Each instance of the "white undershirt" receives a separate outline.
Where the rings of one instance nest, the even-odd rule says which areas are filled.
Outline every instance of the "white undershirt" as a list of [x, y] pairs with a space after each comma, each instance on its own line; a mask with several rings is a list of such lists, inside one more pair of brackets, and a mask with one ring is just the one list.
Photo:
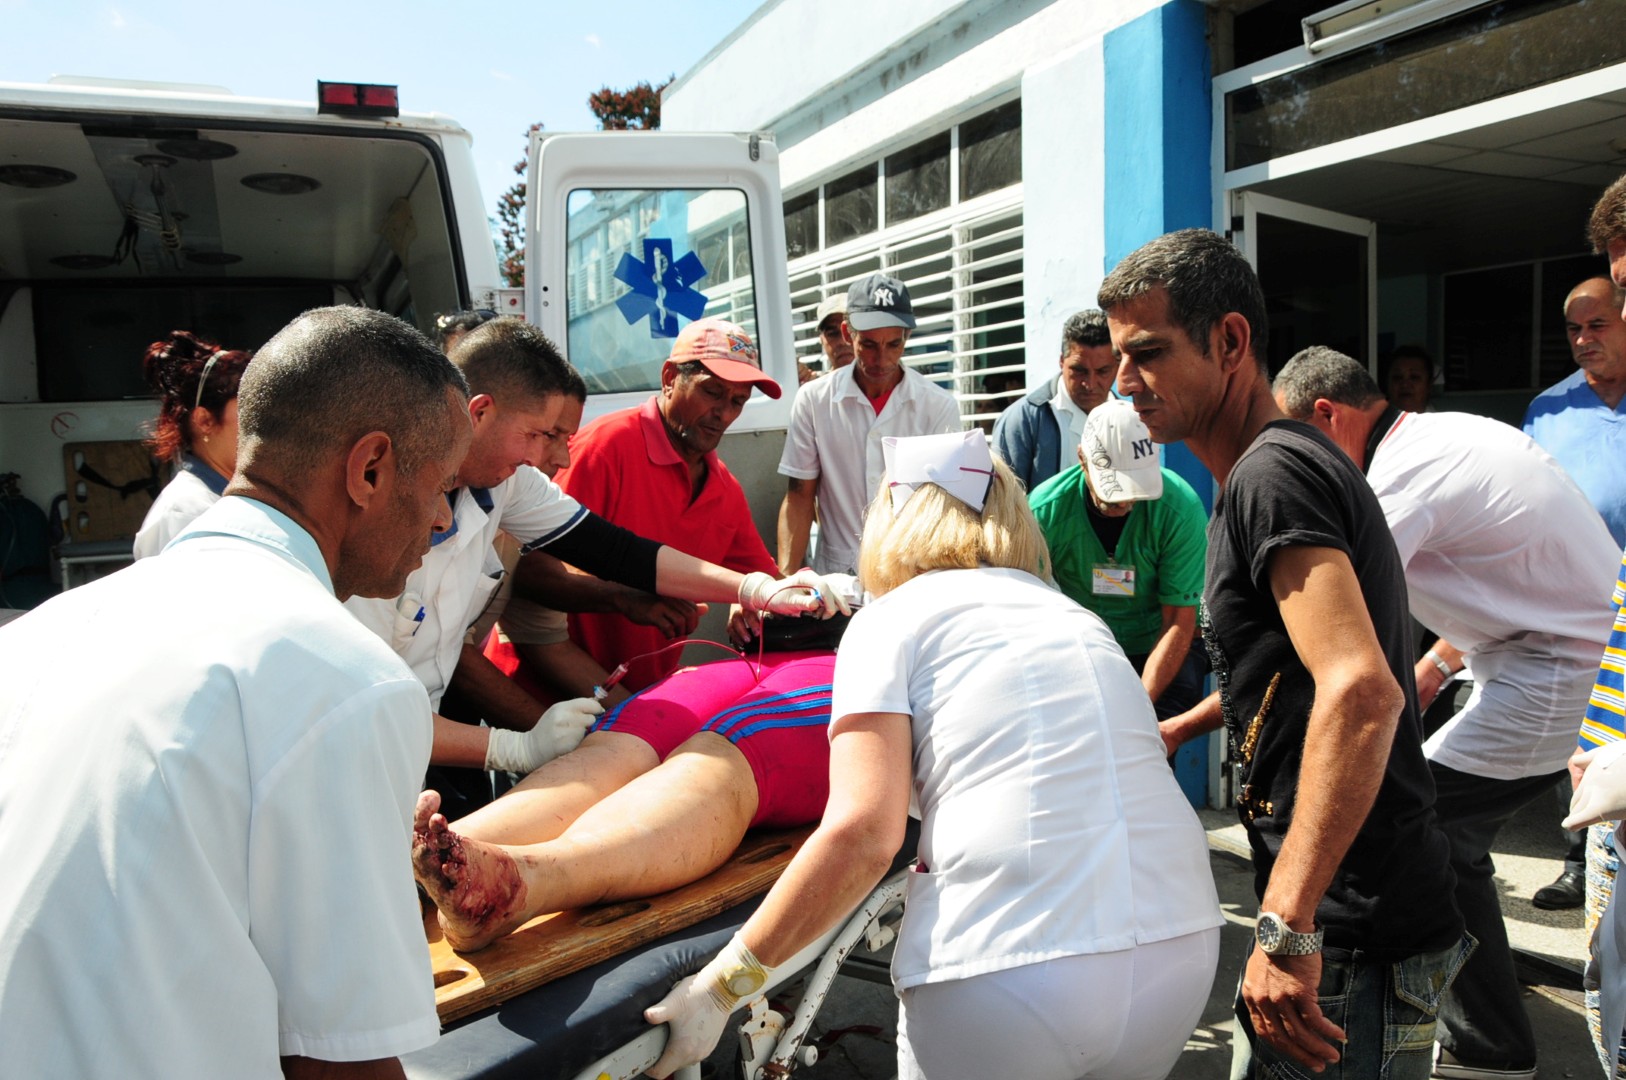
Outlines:
[[1055, 415], [1059, 427], [1058, 472], [1065, 472], [1077, 463], [1077, 452], [1081, 441], [1087, 414], [1073, 400], [1058, 379], [1058, 393], [1048, 402]]

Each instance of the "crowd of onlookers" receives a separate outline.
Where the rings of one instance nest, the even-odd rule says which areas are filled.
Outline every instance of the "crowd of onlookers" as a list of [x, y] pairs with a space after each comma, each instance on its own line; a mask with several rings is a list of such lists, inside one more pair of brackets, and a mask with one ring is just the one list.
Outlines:
[[[484, 311], [441, 316], [435, 344], [393, 317], [350, 307], [307, 311], [251, 356], [178, 331], [150, 347], [144, 367], [160, 403], [151, 445], [178, 468], [136, 537], [137, 564], [0, 628], [0, 941], [0, 1043], [20, 1072], [387, 1076], [438, 1032], [410, 868], [456, 949], [478, 950], [540, 913], [671, 890], [719, 867], [751, 826], [818, 826], [729, 946], [645, 1013], [671, 1030], [656, 1076], [706, 1055], [732, 1012], [865, 894], [894, 862], [911, 811], [921, 826], [895, 962], [901, 1076], [1165, 1076], [1196, 1022], [1218, 964], [1219, 913], [1202, 833], [1167, 764], [1192, 737], [1220, 731], [1255, 865], [1260, 915], [1237, 985], [1236, 1074], [1534, 1080], [1537, 1054], [1502, 920], [1490, 849], [1513, 814], [1576, 783], [1565, 867], [1536, 905], [1590, 908], [1592, 1033], [1611, 1072], [1626, 1015], [1626, 924], [1610, 908], [1626, 749], [1626, 495], [1620, 407], [1626, 395], [1626, 177], [1598, 200], [1589, 233], [1610, 272], [1575, 284], [1563, 306], [1576, 373], [1534, 398], [1522, 428], [1439, 408], [1442, 383], [1427, 351], [1395, 349], [1378, 381], [1366, 360], [1314, 345], [1268, 372], [1266, 303], [1255, 272], [1231, 243], [1204, 229], [1167, 233], [1124, 258], [1063, 328], [1058, 371], [1011, 402], [985, 438], [949, 393], [905, 362], [916, 320], [906, 282], [868, 274], [814, 313], [825, 369], [781, 388], [743, 327], [706, 317], [678, 331], [649, 400], [583, 424], [587, 383], [537, 329]], [[794, 393], [778, 472], [786, 479], [771, 550], [718, 447], [755, 392], [775, 398]], [[708, 604], [730, 606], [715, 663], [680, 664]], [[1158, 445], [1182, 441], [1215, 481], [1210, 489], [1166, 467]]]

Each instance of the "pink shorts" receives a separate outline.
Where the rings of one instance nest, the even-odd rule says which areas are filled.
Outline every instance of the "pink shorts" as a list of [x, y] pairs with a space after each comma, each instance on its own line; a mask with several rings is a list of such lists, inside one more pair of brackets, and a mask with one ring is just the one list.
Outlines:
[[835, 654], [829, 650], [765, 654], [760, 682], [755, 675], [755, 661], [728, 660], [682, 669], [633, 696], [601, 717], [591, 730], [631, 734], [646, 741], [663, 761], [681, 744], [703, 730], [727, 738], [745, 756], [757, 785], [758, 807], [751, 826], [791, 827], [819, 820], [828, 797], [829, 746], [828, 735]]

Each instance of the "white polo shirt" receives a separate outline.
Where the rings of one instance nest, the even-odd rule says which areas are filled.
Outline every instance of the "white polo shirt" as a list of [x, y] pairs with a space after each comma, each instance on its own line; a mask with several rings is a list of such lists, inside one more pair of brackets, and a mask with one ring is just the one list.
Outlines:
[[1512, 780], [1562, 769], [1575, 746], [1576, 734], [1613, 620], [1607, 588], [1621, 555], [1600, 515], [1555, 460], [1517, 428], [1480, 416], [1444, 412], [1427, 414], [1402, 413], [1371, 453], [1367, 471], [1404, 563], [1411, 612], [1419, 622], [1463, 651], [1476, 686], [1469, 703], [1425, 744], [1428, 758], [1463, 773]]
[[264, 503], [228, 496], [198, 518], [160, 555], [54, 599], [0, 631], [0, 973], [0, 1043], [8, 1076], [134, 1077], [139, 1076], [280, 1078], [282, 1054], [345, 1061], [390, 1057], [429, 1045], [438, 1035], [432, 980], [408, 853], [413, 805], [431, 749], [428, 698], [403, 662], [355, 622], [337, 602], [320, 552], [308, 532]]
[[504, 577], [504, 567], [493, 546], [499, 530], [508, 532], [522, 545], [543, 545], [569, 532], [588, 512], [536, 468], [522, 465], [512, 476], [490, 489], [460, 488], [456, 496], [453, 528], [428, 551], [421, 566], [409, 576], [403, 595], [393, 600], [352, 597], [345, 606], [405, 659], [428, 691], [432, 707], [437, 709], [458, 663], [468, 627], [479, 619]]
[[833, 694], [834, 739], [845, 716], [873, 711], [910, 716], [915, 792], [922, 821], [918, 869], [912, 874], [891, 972], [896, 989], [962, 978], [1060, 957], [1121, 950], [1222, 925], [1204, 831], [1168, 767], [1152, 707], [1135, 672], [1101, 620], [1034, 576], [1013, 569], [938, 571], [911, 580], [855, 613], [838, 653]]
[[884, 474], [881, 440], [887, 436], [917, 436], [962, 430], [959, 407], [953, 395], [906, 366], [903, 378], [878, 416], [854, 378], [852, 364], [797, 388], [784, 451], [777, 471], [784, 476], [807, 480], [818, 479], [819, 541], [811, 566], [820, 573], [854, 573], [865, 511]]

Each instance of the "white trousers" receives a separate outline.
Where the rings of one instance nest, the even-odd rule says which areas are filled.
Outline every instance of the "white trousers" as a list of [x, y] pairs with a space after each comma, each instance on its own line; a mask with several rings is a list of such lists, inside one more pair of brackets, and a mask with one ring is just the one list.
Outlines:
[[1036, 1080], [1160, 1080], [1172, 1070], [1209, 999], [1219, 954], [1220, 928], [1215, 928], [1122, 951], [1059, 958], [959, 980], [915, 986], [902, 992], [897, 1044], [900, 1080], [980, 1080], [1005, 1076]]

